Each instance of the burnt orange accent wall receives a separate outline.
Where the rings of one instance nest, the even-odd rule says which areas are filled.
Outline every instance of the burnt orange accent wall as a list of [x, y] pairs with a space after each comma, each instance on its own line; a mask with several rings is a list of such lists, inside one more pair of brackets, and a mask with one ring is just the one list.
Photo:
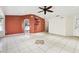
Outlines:
[[10, 16], [6, 16], [5, 24], [5, 28], [6, 32], [5, 30], [6, 34], [10, 34], [21, 33], [23, 32], [22, 25], [24, 17], [22, 16], [12, 16], [8, 15]]
[[22, 24], [25, 18], [29, 19], [30, 23], [30, 32], [32, 33], [41, 32], [45, 31], [45, 23], [44, 19], [38, 16], [31, 14], [27, 15], [21, 15], [23, 16], [15, 15], [6, 15], [5, 18], [6, 19], [5, 22], [5, 30], [6, 34], [10, 34], [23, 33], [24, 32], [22, 26]]
[[35, 15], [31, 15], [33, 16], [30, 16], [29, 20], [30, 18], [30, 23], [31, 27], [30, 25], [30, 31], [33, 33], [40, 32], [44, 32], [45, 30], [45, 20], [42, 18]]

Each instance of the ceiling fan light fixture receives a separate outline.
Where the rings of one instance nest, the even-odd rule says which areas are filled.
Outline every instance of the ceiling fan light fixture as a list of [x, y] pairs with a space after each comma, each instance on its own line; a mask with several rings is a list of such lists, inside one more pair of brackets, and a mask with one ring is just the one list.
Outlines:
[[55, 12], [51, 10], [49, 10], [53, 7], [51, 6], [42, 6], [44, 7], [39, 7], [39, 9], [43, 10], [38, 12], [39, 13], [44, 12], [45, 16], [47, 13], [48, 12]]

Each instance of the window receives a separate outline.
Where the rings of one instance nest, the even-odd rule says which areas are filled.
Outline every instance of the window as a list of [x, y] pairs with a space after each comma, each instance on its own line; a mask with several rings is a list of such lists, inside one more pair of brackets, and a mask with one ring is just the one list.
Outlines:
[[0, 31], [3, 31], [2, 26], [0, 23]]

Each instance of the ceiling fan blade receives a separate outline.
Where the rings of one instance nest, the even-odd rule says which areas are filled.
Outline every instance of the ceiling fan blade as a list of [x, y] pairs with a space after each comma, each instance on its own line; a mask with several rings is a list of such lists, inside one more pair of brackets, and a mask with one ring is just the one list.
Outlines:
[[40, 7], [38, 8], [42, 9], [44, 8]]
[[51, 6], [50, 6], [45, 9], [49, 9], [53, 7]]
[[55, 11], [49, 10], [46, 11], [50, 12], [54, 12]]
[[40, 13], [44, 11], [42, 11], [37, 12]]

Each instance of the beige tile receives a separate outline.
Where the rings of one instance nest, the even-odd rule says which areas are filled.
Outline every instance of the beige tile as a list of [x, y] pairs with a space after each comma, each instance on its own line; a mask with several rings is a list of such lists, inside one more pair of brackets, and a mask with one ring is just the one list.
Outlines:
[[41, 49], [38, 45], [32, 45], [34, 46], [29, 46], [29, 48], [34, 54], [34, 52], [37, 53], [41, 53], [45, 52], [45, 51]]
[[60, 52], [62, 48], [54, 46], [46, 51], [48, 52], [46, 53], [59, 53]]
[[8, 48], [7, 53], [20, 53], [20, 50], [16, 48], [12, 48], [14, 49], [9, 49]]
[[[3, 52], [7, 52], [6, 51], [8, 52], [12, 52], [19, 53], [17, 52], [26, 53], [47, 53], [45, 52], [50, 53], [60, 53], [58, 52], [63, 53], [70, 53], [76, 51], [74, 52], [79, 52], [79, 44], [76, 43], [79, 42], [79, 40], [77, 38], [73, 37], [67, 37], [56, 35], [52, 35], [44, 33], [39, 33], [41, 34], [31, 34], [30, 37], [27, 37], [27, 36], [23, 34], [22, 35], [18, 35], [6, 36], [4, 39], [3, 37], [4, 41], [4, 45], [5, 49], [3, 50], [6, 50]], [[44, 40], [45, 42], [45, 44], [43, 45], [39, 45], [35, 44], [36, 39], [37, 40]]]
[[79, 41], [78, 39], [75, 49], [75, 53], [79, 53]]
[[69, 52], [69, 53], [73, 52], [74, 54], [75, 50], [75, 45], [77, 44], [69, 44], [67, 43], [63, 48], [61, 51], [62, 52]]
[[22, 48], [18, 49], [20, 50], [20, 53], [31, 53], [33, 51], [27, 47], [28, 48]]

